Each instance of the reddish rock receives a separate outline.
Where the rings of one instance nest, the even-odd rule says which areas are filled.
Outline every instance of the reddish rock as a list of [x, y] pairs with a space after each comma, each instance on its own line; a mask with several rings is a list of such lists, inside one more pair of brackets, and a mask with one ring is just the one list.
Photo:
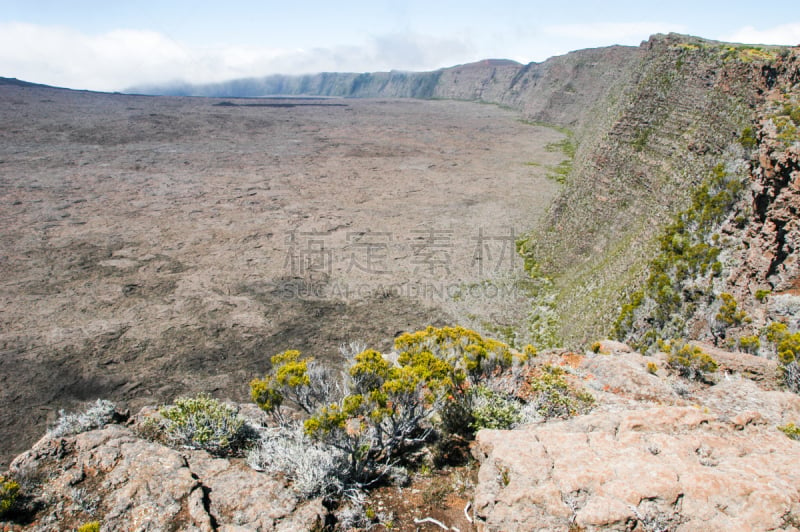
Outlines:
[[[800, 419], [800, 395], [771, 390], [734, 372], [733, 368], [746, 371], [765, 359], [742, 354], [715, 351], [715, 355], [726, 360], [730, 373], [717, 376], [717, 385], [692, 384], [674, 376], [648, 374], [646, 363], [655, 359], [635, 353], [588, 356], [576, 373], [591, 372], [593, 379], [587, 382], [599, 404], [593, 413], [564, 421], [537, 424], [513, 431], [484, 430], [478, 433], [473, 453], [481, 464], [474, 502], [476, 522], [480, 531], [543, 530], [633, 530], [703, 531], [708, 530], [796, 530], [800, 509], [800, 443], [789, 439], [775, 427]], [[672, 390], [678, 384], [691, 391], [685, 399]]]
[[26, 494], [34, 494], [42, 506], [31, 528], [38, 531], [61, 531], [92, 520], [101, 520], [104, 530], [138, 531], [185, 530], [208, 532], [215, 530], [308, 530], [323, 520], [326, 511], [319, 500], [301, 501], [280, 481], [251, 469], [238, 460], [217, 459], [202, 451], [181, 452], [140, 438], [124, 426], [111, 425], [106, 428], [59, 439], [43, 438], [29, 451], [16, 458], [10, 468], [12, 476], [26, 481]]

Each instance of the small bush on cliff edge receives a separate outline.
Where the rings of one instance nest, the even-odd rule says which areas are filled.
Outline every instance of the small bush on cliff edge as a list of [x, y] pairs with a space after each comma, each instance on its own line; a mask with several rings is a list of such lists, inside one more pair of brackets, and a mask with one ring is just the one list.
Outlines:
[[724, 291], [718, 296], [721, 301], [721, 305], [715, 319], [725, 327], [737, 327], [752, 321], [745, 311], [738, 309], [738, 303], [732, 295]]
[[159, 412], [164, 419], [164, 429], [167, 439], [173, 444], [192, 449], [202, 449], [218, 456], [224, 456], [234, 454], [241, 450], [250, 438], [251, 432], [244, 419], [239, 416], [236, 408], [221, 402], [206, 394], [199, 394], [194, 397], [184, 397], [176, 399], [174, 405], [162, 407]]
[[800, 332], [790, 333], [787, 325], [780, 322], [772, 322], [762, 331], [767, 342], [773, 344], [777, 353], [780, 370], [785, 383], [788, 389], [795, 393], [800, 393]]
[[536, 415], [546, 420], [553, 418], [566, 418], [588, 412], [594, 404], [594, 398], [589, 394], [570, 385], [566, 379], [566, 371], [560, 367], [547, 364], [539, 368], [532, 368], [526, 376], [520, 395], [528, 401], [528, 408], [532, 408]]
[[346, 475], [348, 464], [342, 451], [330, 448], [313, 441], [304, 433], [301, 423], [290, 423], [276, 427], [270, 427], [263, 431], [260, 442], [247, 453], [247, 462], [253, 469], [275, 475], [282, 475], [290, 482], [294, 491], [304, 498], [319, 496], [334, 497], [341, 495], [345, 488], [342, 480]]
[[0, 475], [0, 517], [3, 517], [11, 511], [15, 505], [18, 495], [21, 486], [16, 482], [6, 478]]
[[743, 129], [739, 138], [739, 142], [744, 148], [753, 150], [752, 149], [756, 148], [758, 144], [755, 132], [753, 128], [748, 126]]
[[740, 336], [736, 342], [740, 350], [747, 353], [753, 354], [757, 354], [761, 344], [759, 337], [755, 335]]
[[472, 388], [471, 418], [470, 427], [475, 431], [483, 429], [511, 429], [523, 420], [522, 409], [522, 402], [513, 397], [494, 391], [482, 384]]
[[695, 380], [704, 381], [708, 381], [708, 374], [716, 372], [718, 368], [717, 362], [699, 347], [680, 341], [673, 342], [660, 342], [659, 346], [664, 352], [668, 353], [667, 365], [681, 376]]
[[781, 426], [776, 427], [781, 431], [788, 437], [793, 440], [800, 441], [800, 427], [799, 427], [793, 423], [788, 423], [788, 424]]
[[96, 402], [91, 404], [85, 411], [77, 413], [68, 413], [63, 410], [60, 411], [60, 415], [54, 427], [48, 431], [48, 435], [52, 437], [62, 437], [77, 434], [102, 427], [113, 421], [116, 409], [115, 404], [107, 400], [98, 399]]

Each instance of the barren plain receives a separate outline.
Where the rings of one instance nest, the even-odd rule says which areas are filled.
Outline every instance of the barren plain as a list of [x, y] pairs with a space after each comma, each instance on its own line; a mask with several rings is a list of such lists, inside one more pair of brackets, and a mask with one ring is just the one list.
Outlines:
[[387, 350], [396, 332], [455, 321], [503, 322], [495, 310], [507, 306], [525, 314], [524, 294], [505, 292], [498, 280], [519, 277], [522, 267], [514, 252], [514, 239], [535, 225], [558, 189], [544, 174], [563, 157], [547, 146], [564, 137], [558, 131], [521, 122], [515, 113], [495, 106], [453, 101], [294, 99], [235, 100], [128, 96], [20, 86], [0, 83], [0, 402], [0, 468], [39, 437], [61, 410], [101, 396], [134, 407], [171, 400], [179, 394], [205, 390], [223, 399], [246, 401], [249, 380], [264, 373], [271, 355], [291, 347], [336, 362], [340, 343], [357, 340]]

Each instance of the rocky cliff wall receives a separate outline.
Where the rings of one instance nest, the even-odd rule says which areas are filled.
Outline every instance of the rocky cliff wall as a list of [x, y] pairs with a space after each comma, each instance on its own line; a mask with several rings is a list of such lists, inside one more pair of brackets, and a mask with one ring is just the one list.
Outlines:
[[667, 229], [661, 232], [659, 249], [646, 269], [648, 277], [641, 292], [634, 293], [621, 321], [620, 336], [630, 341], [651, 345], [658, 338], [684, 337], [704, 340], [757, 353], [764, 326], [774, 321], [784, 321], [792, 332], [798, 329], [797, 317], [800, 304], [797, 294], [799, 268], [800, 228], [798, 224], [800, 160], [800, 56], [797, 49], [786, 49], [761, 63], [734, 64], [728, 77], [749, 75], [755, 100], [749, 123], [728, 150], [712, 159], [717, 161], [714, 178], [704, 180]]
[[577, 345], [610, 333], [610, 318], [631, 297], [631, 291], [648, 276], [648, 263], [658, 252], [658, 237], [679, 212], [689, 207], [692, 190], [707, 180], [717, 166], [742, 180], [745, 152], [738, 140], [750, 121], [768, 86], [769, 65], [777, 56], [771, 52], [751, 56], [749, 49], [675, 35], [655, 37], [643, 46], [641, 62], [636, 66], [628, 84], [608, 96], [604, 110], [596, 106], [593, 112], [600, 127], [585, 137], [575, 157], [575, 167], [562, 194], [552, 206], [544, 226], [530, 238], [525, 247], [531, 261], [537, 262], [539, 274], [554, 280], [553, 303], [544, 311], [551, 313], [538, 321], [541, 327], [551, 330], [541, 336], [560, 339], [569, 345]]
[[604, 99], [608, 90], [638, 61], [641, 50], [633, 47], [614, 46], [605, 48], [577, 51], [542, 62], [525, 65], [506, 60], [488, 60], [427, 72], [325, 73], [296, 76], [275, 75], [206, 85], [177, 84], [170, 86], [132, 87], [127, 92], [154, 94], [226, 97], [258, 97], [268, 95], [339, 97], [352, 98], [434, 98], [476, 101], [506, 105], [522, 111], [527, 118], [569, 127], [582, 126], [589, 110]]

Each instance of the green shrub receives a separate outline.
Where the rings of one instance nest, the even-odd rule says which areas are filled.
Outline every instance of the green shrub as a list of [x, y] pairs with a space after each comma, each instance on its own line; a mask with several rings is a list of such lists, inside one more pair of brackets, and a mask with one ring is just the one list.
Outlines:
[[787, 324], [780, 322], [771, 322], [761, 331], [767, 341], [773, 344], [777, 353], [781, 372], [784, 382], [789, 390], [800, 394], [800, 332], [790, 334]]
[[762, 303], [764, 303], [767, 297], [771, 294], [771, 290], [765, 289], [760, 289], [756, 291], [755, 295], [755, 299]]
[[793, 121], [787, 117], [780, 116], [773, 120], [777, 128], [778, 133], [777, 135], [777, 139], [787, 144], [791, 144], [799, 140], [800, 140], [800, 131]]
[[766, 340], [776, 345], [785, 338], [789, 334], [787, 324], [780, 322], [771, 322], [762, 330], [762, 334], [766, 337]]
[[655, 375], [659, 369], [657, 364], [653, 362], [648, 362], [646, 367], [648, 372], [649, 373]]
[[800, 441], [800, 428], [793, 423], [789, 423], [786, 425], [776, 427], [780, 430], [788, 437], [791, 439]]
[[491, 390], [485, 386], [479, 385], [471, 389], [472, 396], [471, 407], [472, 420], [469, 426], [475, 431], [483, 429], [511, 429], [522, 420], [521, 403], [515, 398]]
[[779, 361], [783, 364], [788, 364], [797, 360], [800, 353], [800, 332], [784, 335], [777, 343], [777, 350]]
[[738, 304], [731, 294], [723, 292], [718, 296], [722, 301], [720, 308], [715, 317], [716, 321], [726, 328], [740, 326], [751, 321], [746, 312], [738, 309]]
[[346, 452], [351, 462], [350, 478], [359, 483], [367, 482], [381, 471], [376, 458], [395, 456], [409, 446], [426, 440], [433, 429], [430, 420], [448, 405], [468, 404], [470, 387], [501, 369], [512, 364], [516, 355], [505, 343], [483, 337], [473, 331], [459, 327], [429, 328], [423, 331], [403, 334], [394, 341], [398, 353], [396, 365], [391, 363], [377, 351], [367, 350], [357, 355], [349, 371], [351, 392], [339, 402], [320, 407], [305, 423], [306, 434], [313, 439], [325, 442]]
[[261, 408], [269, 412], [279, 410], [286, 399], [307, 407], [309, 415], [303, 424], [305, 437], [315, 444], [334, 449], [344, 457], [345, 467], [337, 472], [344, 490], [364, 487], [391, 473], [389, 465], [405, 456], [408, 450], [426, 443], [435, 430], [444, 428], [449, 414], [453, 425], [472, 430], [469, 426], [474, 420], [471, 408], [474, 397], [480, 405], [477, 425], [488, 422], [488, 411], [502, 412], [507, 418], [514, 418], [508, 404], [501, 405], [497, 397], [479, 390], [479, 383], [518, 362], [523, 362], [534, 349], [519, 354], [506, 344], [461, 327], [428, 328], [424, 330], [401, 335], [395, 341], [396, 358], [391, 360], [375, 350], [367, 349], [355, 355], [343, 381], [335, 385], [328, 379], [327, 388], [332, 395], [325, 398], [319, 375], [311, 375], [312, 364], [295, 352], [286, 352], [273, 359], [272, 367], [265, 377], [251, 382], [251, 394]]
[[738, 343], [739, 349], [745, 352], [753, 354], [757, 353], [760, 347], [760, 340], [758, 336], [754, 335], [748, 336], [743, 336], [738, 339]]
[[789, 103], [785, 103], [783, 109], [783, 114], [788, 115], [795, 125], [800, 126], [800, 106], [795, 106]]
[[78, 527], [77, 532], [100, 532], [101, 528], [101, 523], [98, 521], [91, 521], [93, 522], [86, 523]]
[[777, 139], [787, 144], [792, 144], [800, 139], [800, 107], [788, 102], [786, 102], [781, 109], [771, 116], [772, 120], [776, 127], [777, 131]]
[[697, 346], [682, 342], [673, 342], [665, 344], [665, 351], [668, 352], [667, 365], [681, 376], [695, 380], [706, 381], [708, 374], [716, 372], [718, 368], [717, 362], [709, 355]]
[[560, 366], [545, 365], [529, 372], [520, 394], [535, 410], [538, 415], [545, 419], [558, 418], [566, 418], [587, 412], [591, 409], [594, 403], [594, 398], [589, 394], [570, 386], [565, 377], [565, 371]]
[[796, 361], [800, 352], [800, 332], [790, 333], [786, 324], [781, 322], [770, 322], [762, 331], [767, 341], [773, 344], [777, 353], [780, 363], [785, 365]]
[[336, 385], [336, 378], [330, 370], [319, 364], [311, 357], [302, 357], [300, 351], [288, 350], [271, 357], [272, 370], [262, 379], [255, 379], [250, 382], [251, 397], [260, 408], [271, 414], [278, 423], [285, 423], [287, 414], [286, 401], [307, 415], [311, 415], [321, 405], [328, 401], [340, 399], [341, 391], [331, 387]]
[[20, 487], [18, 483], [0, 475], [0, 517], [1, 517], [9, 513], [15, 505], [19, 493]]
[[757, 145], [757, 141], [753, 127], [747, 127], [743, 129], [739, 139], [740, 144], [747, 149], [754, 149]]
[[162, 407], [159, 412], [165, 420], [164, 428], [167, 439], [173, 444], [193, 449], [202, 449], [218, 456], [234, 454], [242, 449], [250, 438], [250, 430], [236, 408], [221, 402], [206, 394], [199, 394], [194, 397], [177, 398], [174, 405]]
[[529, 360], [536, 357], [538, 354], [537, 348], [530, 344], [526, 344], [523, 349], [523, 354], [524, 360]]

